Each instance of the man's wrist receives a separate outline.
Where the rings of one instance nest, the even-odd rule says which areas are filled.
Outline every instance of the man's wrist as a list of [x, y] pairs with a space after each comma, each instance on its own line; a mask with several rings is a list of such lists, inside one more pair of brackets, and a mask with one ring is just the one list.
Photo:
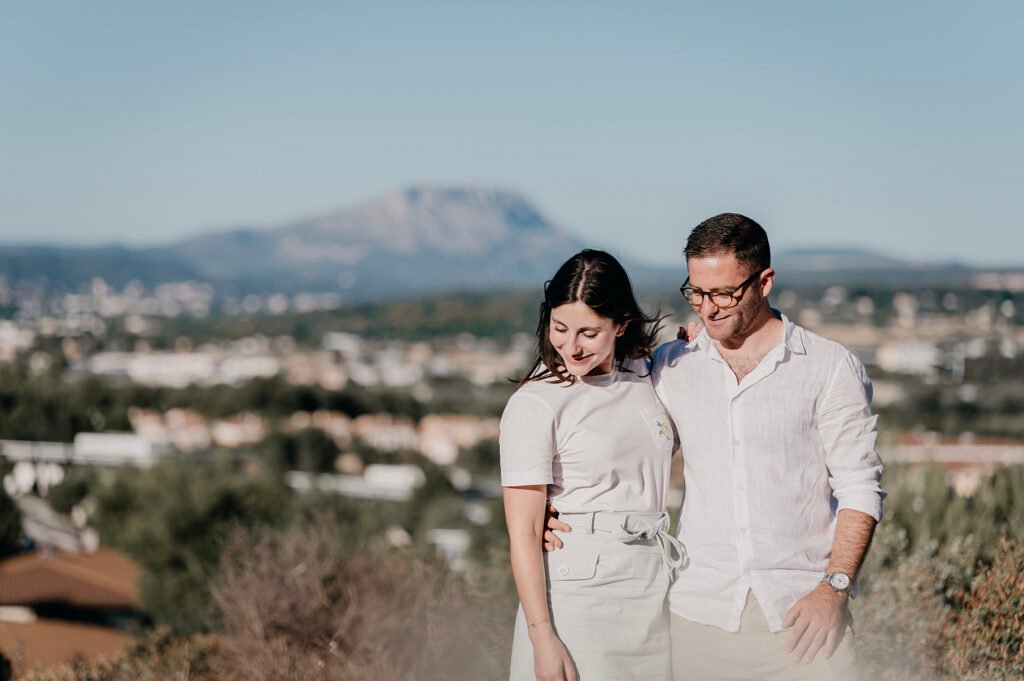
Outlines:
[[852, 573], [839, 569], [830, 569], [822, 576], [822, 582], [838, 593], [851, 593], [854, 589], [854, 577]]
[[821, 594], [840, 601], [844, 603], [848, 602], [851, 594], [847, 591], [837, 591], [830, 586], [826, 581], [820, 581], [815, 590]]

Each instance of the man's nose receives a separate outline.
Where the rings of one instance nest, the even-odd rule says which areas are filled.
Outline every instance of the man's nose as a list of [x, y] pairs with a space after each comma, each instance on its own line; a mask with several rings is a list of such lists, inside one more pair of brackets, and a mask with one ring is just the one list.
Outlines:
[[717, 311], [721, 308], [715, 304], [710, 295], [705, 295], [702, 300], [698, 310], [702, 314], [706, 314]]

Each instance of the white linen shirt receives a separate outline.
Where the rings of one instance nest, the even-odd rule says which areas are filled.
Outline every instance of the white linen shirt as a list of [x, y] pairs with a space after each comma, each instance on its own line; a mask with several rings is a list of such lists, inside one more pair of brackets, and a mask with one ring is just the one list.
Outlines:
[[655, 354], [653, 377], [656, 390], [675, 424], [682, 446], [685, 490], [677, 535], [687, 548], [690, 564], [678, 577], [669, 595], [670, 610], [683, 618], [737, 632], [748, 589], [752, 590], [773, 631], [780, 631], [786, 611], [821, 581], [830, 557], [838, 510], [854, 509], [880, 520], [884, 494], [879, 483], [883, 465], [875, 449], [877, 417], [870, 412], [871, 386], [862, 363], [844, 347], [805, 330], [780, 315], [784, 324], [784, 340], [766, 355], [756, 368], [739, 382], [705, 330], [693, 342], [677, 341], [663, 345]]

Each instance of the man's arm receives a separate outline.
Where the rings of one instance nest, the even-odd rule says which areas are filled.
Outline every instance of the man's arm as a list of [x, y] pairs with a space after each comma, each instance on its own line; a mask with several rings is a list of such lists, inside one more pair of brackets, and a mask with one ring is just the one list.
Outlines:
[[[787, 651], [793, 653], [793, 661], [810, 663], [820, 651], [829, 658], [839, 643], [846, 619], [849, 593], [835, 592], [826, 582], [821, 582], [814, 590], [795, 604], [787, 613], [783, 622], [784, 627], [793, 627], [786, 645]], [[852, 578], [856, 578], [874, 532], [876, 521], [872, 516], [855, 510], [845, 509], [839, 511], [828, 572], [843, 572]]]
[[[871, 385], [863, 366], [852, 354], [846, 353], [837, 362], [819, 414], [818, 427], [830, 476], [829, 481], [838, 504], [837, 522], [827, 572], [840, 571], [855, 579], [862, 563], [881, 513], [884, 494], [880, 486], [882, 463], [875, 449], [877, 434], [877, 417], [870, 411]], [[848, 593], [838, 593], [825, 583], [820, 583], [813, 591], [795, 604], [786, 614], [782, 625], [793, 629], [786, 646], [796, 661], [811, 662], [820, 650], [830, 657], [839, 642], [847, 614]]]

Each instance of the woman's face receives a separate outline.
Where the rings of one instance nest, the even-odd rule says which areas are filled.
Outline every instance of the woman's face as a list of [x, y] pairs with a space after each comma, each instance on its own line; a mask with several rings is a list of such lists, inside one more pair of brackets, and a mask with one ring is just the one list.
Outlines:
[[596, 375], [609, 373], [612, 367], [616, 338], [624, 333], [625, 325], [617, 325], [609, 318], [600, 316], [582, 301], [576, 301], [553, 308], [549, 326], [549, 338], [552, 345], [563, 361], [568, 372], [575, 376]]

